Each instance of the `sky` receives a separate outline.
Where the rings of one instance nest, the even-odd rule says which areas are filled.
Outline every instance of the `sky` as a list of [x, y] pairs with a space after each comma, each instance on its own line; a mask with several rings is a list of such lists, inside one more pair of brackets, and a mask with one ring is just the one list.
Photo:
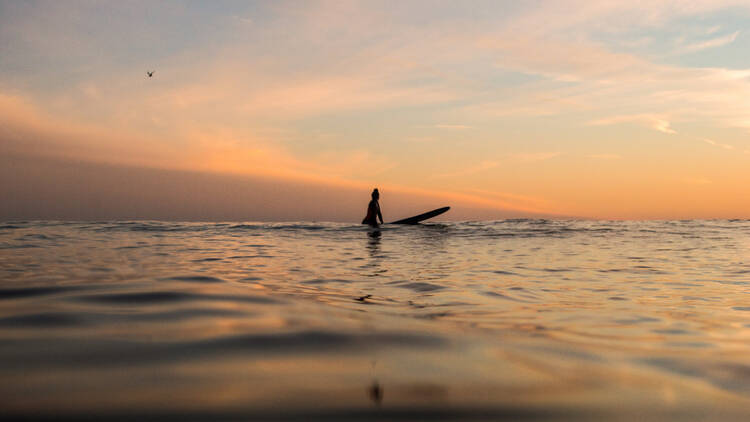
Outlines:
[[750, 218], [750, 2], [744, 1], [389, 1], [202, 1], [0, 1], [0, 152], [2, 160], [0, 219], [49, 218], [80, 219], [124, 218], [357, 221], [363, 216], [372, 187], [379, 187], [386, 220], [451, 204], [453, 219], [485, 219], [532, 216], [615, 219]]

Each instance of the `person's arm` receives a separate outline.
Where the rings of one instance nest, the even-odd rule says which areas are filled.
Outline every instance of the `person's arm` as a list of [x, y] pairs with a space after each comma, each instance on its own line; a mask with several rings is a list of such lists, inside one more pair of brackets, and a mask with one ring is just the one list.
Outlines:
[[383, 218], [381, 213], [379, 204], [378, 203], [377, 212], [377, 216], [379, 217], [381, 225], [382, 224], [384, 224]]

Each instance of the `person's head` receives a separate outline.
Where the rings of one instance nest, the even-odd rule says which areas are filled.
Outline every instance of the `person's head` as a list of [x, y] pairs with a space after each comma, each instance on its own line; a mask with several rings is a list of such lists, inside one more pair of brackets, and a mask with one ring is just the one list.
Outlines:
[[372, 198], [376, 200], [379, 199], [379, 192], [377, 188], [375, 188], [371, 194]]

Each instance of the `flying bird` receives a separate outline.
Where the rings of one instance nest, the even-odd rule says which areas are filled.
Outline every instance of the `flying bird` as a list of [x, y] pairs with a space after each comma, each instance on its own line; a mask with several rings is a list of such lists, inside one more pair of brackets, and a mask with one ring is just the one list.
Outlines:
[[146, 72], [148, 76], [148, 77], [152, 77], [155, 71], [148, 71]]

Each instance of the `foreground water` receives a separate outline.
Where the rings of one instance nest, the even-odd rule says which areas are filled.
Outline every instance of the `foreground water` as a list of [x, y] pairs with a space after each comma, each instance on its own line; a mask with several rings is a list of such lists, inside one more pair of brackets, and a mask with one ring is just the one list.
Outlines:
[[593, 222], [589, 221], [510, 220], [495, 222], [389, 226], [376, 230], [356, 225], [317, 223], [263, 224], [218, 224], [139, 222], [70, 223], [54, 222], [13, 222], [0, 225], [0, 414], [35, 416], [173, 417], [258, 419], [565, 419], [742, 420], [750, 417], [750, 221]]

